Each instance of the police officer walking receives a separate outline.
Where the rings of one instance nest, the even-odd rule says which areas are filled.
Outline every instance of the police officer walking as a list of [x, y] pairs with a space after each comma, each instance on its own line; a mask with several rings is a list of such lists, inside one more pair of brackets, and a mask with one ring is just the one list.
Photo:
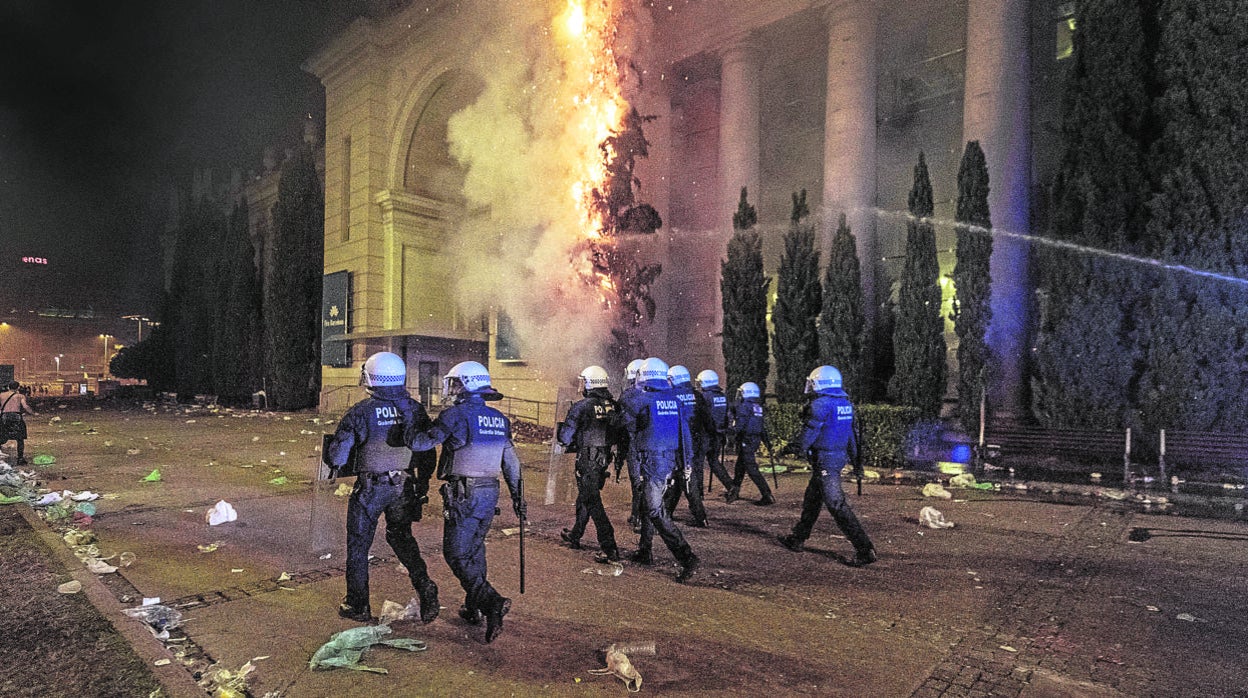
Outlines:
[[[626, 429], [620, 428], [623, 441], [616, 455], [616, 478], [618, 482], [621, 463], [627, 467], [631, 491], [629, 524], [635, 532], [639, 532], [642, 518], [641, 509], [641, 484], [635, 479], [634, 472], [631, 439]], [[621, 405], [641, 391], [637, 384], [637, 377], [644, 359], [633, 359], [627, 366], [624, 374], [625, 384], [621, 391], [619, 401]]]
[[621, 402], [622, 425], [629, 432], [632, 449], [630, 467], [636, 480], [640, 483], [642, 519], [639, 547], [631, 560], [644, 565], [652, 564], [652, 539], [656, 530], [680, 565], [677, 582], [687, 582], [695, 573], [700, 561], [669, 516], [663, 500], [665, 490], [670, 484], [679, 453], [685, 464], [692, 463], [691, 437], [684, 414], [684, 407], [671, 388], [667, 375], [668, 365], [658, 358], [648, 358], [643, 363], [638, 374], [639, 390]]
[[674, 482], [665, 495], [665, 503], [669, 516], [673, 516], [682, 495], [687, 499], [694, 526], [703, 528], [707, 526], [707, 516], [702, 497], [702, 471], [696, 437], [692, 437], [695, 431], [696, 409], [696, 396], [692, 386], [690, 374], [686, 366], [676, 365], [670, 368], [667, 375], [673, 391], [682, 404], [682, 411], [691, 434], [692, 458], [686, 461], [678, 450], [677, 467], [674, 472]]
[[514, 511], [523, 527], [526, 508], [521, 497], [521, 465], [512, 440], [510, 421], [499, 411], [485, 404], [487, 400], [499, 400], [503, 396], [492, 388], [488, 370], [478, 362], [468, 361], [455, 365], [443, 379], [442, 398], [453, 400], [453, 405], [441, 412], [428, 429], [408, 428], [407, 443], [415, 451], [426, 451], [442, 445], [438, 463], [438, 477], [446, 481], [440, 489], [444, 504], [443, 555], [465, 592], [465, 601], [459, 612], [460, 617], [474, 625], [486, 620], [485, 642], [490, 643], [502, 632], [504, 616], [510, 611], [511, 601], [499, 594], [487, 579], [485, 539], [495, 514], [499, 496], [498, 476], [501, 472], [510, 492]]
[[404, 428], [425, 429], [431, 424], [425, 408], [405, 390], [406, 367], [401, 357], [389, 352], [380, 352], [369, 357], [362, 367], [360, 383], [368, 389], [370, 396], [352, 406], [340, 421], [325, 454], [325, 461], [334, 471], [346, 464], [355, 449], [357, 478], [349, 500], [347, 514], [347, 594], [338, 611], [340, 616], [359, 622], [372, 622], [369, 594], [369, 570], [368, 557], [380, 515], [386, 517], [386, 540], [406, 570], [420, 600], [420, 617], [425, 624], [435, 619], [439, 611], [437, 586], [429, 576], [417, 542], [412, 534], [411, 523], [420, 519], [434, 465], [432, 454], [414, 454], [404, 443]]
[[770, 438], [765, 425], [764, 410], [758, 385], [752, 382], [745, 382], [738, 388], [737, 402], [732, 409], [732, 423], [731, 430], [735, 433], [736, 451], [736, 461], [731, 489], [725, 495], [726, 501], [730, 503], [739, 499], [739, 490], [747, 474], [759, 490], [761, 497], [755, 504], [760, 506], [773, 505], [775, 501], [769, 486], [759, 470], [756, 457], [760, 442], [765, 445], [770, 453], [772, 449]]
[[608, 373], [601, 367], [594, 365], [584, 369], [579, 376], [582, 386], [583, 399], [572, 405], [564, 421], [559, 424], [556, 437], [565, 450], [576, 452], [576, 472], [578, 492], [575, 507], [575, 521], [573, 527], [562, 531], [561, 537], [572, 549], [581, 549], [580, 541], [591, 517], [594, 523], [601, 552], [598, 560], [604, 562], [615, 562], [620, 559], [612, 525], [606, 513], [601, 496], [612, 459], [612, 449], [620, 447], [616, 425], [620, 407], [610, 394], [608, 387]]
[[[726, 492], [732, 490], [732, 481], [725, 468], [722, 460], [725, 440], [728, 430], [730, 414], [727, 397], [723, 392], [717, 373], [708, 369], [700, 372], [696, 378], [694, 434], [695, 450], [695, 469], [700, 470], [704, 458], [711, 472], [722, 484]], [[712, 486], [712, 482], [708, 477], [707, 486], [708, 495]]]
[[810, 400], [803, 410], [804, 429], [796, 442], [797, 453], [806, 455], [812, 467], [812, 475], [805, 493], [801, 516], [790, 535], [779, 537], [780, 542], [790, 550], [800, 553], [819, 515], [821, 506], [826, 506], [840, 529], [855, 548], [856, 554], [849, 564], [853, 566], [865, 566], [877, 560], [877, 555], [868, 536], [846, 500], [841, 483], [841, 473], [848, 459], [858, 469], [862, 468], [855, 457], [859, 447], [853, 429], [854, 409], [843, 388], [842, 376], [836, 368], [824, 365], [814, 369], [808, 376], [805, 391]]

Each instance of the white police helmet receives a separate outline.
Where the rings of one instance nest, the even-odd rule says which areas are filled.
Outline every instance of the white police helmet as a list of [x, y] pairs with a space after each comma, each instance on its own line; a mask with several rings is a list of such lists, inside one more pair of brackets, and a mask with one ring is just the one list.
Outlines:
[[643, 386], [659, 389], [670, 387], [668, 379], [668, 365], [659, 358], [652, 357], [644, 360], [639, 369], [636, 379], [638, 386]]
[[847, 395], [843, 389], [843, 379], [839, 370], [831, 366], [823, 365], [812, 370], [807, 379], [804, 392], [808, 394], [813, 393], [840, 397]]
[[587, 392], [597, 388], [608, 388], [609, 377], [607, 371], [601, 367], [596, 365], [592, 365], [587, 367], [578, 375], [582, 383], [583, 391]]
[[689, 384], [691, 380], [690, 374], [688, 369], [682, 365], [673, 365], [667, 372], [667, 377], [672, 385], [680, 385]]
[[480, 363], [473, 361], [466, 361], [455, 365], [443, 378], [442, 396], [447, 399], [463, 393], [476, 393], [491, 387], [490, 377], [487, 369]]
[[739, 387], [737, 393], [737, 399], [739, 400], [752, 398], [756, 399], [760, 397], [760, 390], [758, 385], [753, 382], [746, 382]]
[[405, 385], [406, 377], [406, 366], [403, 360], [396, 354], [389, 352], [378, 352], [369, 357], [362, 366], [359, 385], [372, 388], [378, 387], [395, 386], [401, 387]]
[[708, 388], [719, 386], [719, 378], [716, 372], [708, 369], [700, 372], [696, 378], [696, 384], [698, 388], [704, 390]]
[[630, 361], [625, 370], [625, 381], [628, 383], [634, 383], [640, 370], [641, 366], [644, 361], [643, 359], [635, 359]]

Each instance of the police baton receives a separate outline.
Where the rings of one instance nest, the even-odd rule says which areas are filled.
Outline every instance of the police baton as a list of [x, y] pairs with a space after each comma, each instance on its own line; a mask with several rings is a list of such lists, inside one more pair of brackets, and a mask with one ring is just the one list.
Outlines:
[[767, 446], [769, 458], [772, 465], [773, 485], [776, 490], [778, 490], [778, 477], [777, 475], [778, 467], [774, 449], [768, 444]]
[[524, 503], [523, 470], [521, 466], [517, 479], [517, 490], [518, 498], [521, 504], [519, 518], [519, 590], [520, 594], [525, 594], [525, 555], [524, 540], [525, 518], [527, 511]]
[[852, 423], [852, 427], [854, 434], [856, 448], [853, 458], [853, 465], [856, 477], [857, 496], [862, 496], [862, 482], [863, 476], [862, 455], [861, 424], [855, 413]]

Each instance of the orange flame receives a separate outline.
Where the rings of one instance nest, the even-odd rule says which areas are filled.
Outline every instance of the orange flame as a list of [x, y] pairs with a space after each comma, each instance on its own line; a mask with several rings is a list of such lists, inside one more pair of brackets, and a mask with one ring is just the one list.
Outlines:
[[600, 208], [594, 205], [593, 194], [607, 185], [607, 164], [613, 155], [605, 144], [608, 138], [622, 129], [627, 107], [622, 88], [622, 79], [614, 51], [615, 21], [610, 0], [568, 0], [565, 9], [555, 20], [556, 35], [560, 38], [574, 94], [570, 111], [572, 132], [576, 134], [575, 180], [570, 192], [572, 203], [581, 221], [586, 244], [579, 246], [583, 259], [574, 262], [583, 277], [598, 286], [604, 304], [610, 305], [616, 289], [610, 279], [592, 259], [594, 245], [605, 244], [606, 221]]

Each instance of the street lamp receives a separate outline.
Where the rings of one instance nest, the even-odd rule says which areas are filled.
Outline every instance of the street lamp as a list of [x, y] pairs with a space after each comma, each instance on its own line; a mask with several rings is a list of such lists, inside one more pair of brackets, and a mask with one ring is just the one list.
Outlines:
[[144, 321], [151, 324], [151, 320], [145, 316], [137, 315], [128, 315], [126, 316], [122, 316], [122, 319], [131, 320], [136, 320], [138, 323], [138, 334], [136, 343], [142, 341], [142, 330]]
[[53, 357], [53, 358], [56, 363], [56, 378], [59, 382], [60, 378], [60, 361], [63, 355], [57, 355]]

